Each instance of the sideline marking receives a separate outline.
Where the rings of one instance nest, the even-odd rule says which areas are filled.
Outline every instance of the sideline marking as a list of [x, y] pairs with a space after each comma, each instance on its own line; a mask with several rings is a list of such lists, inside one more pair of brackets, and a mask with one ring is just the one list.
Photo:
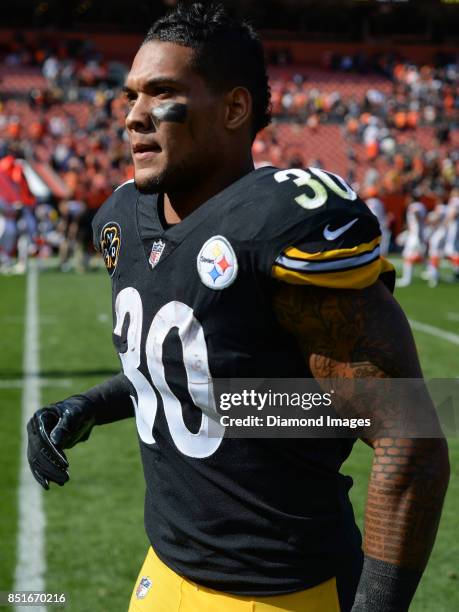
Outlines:
[[[39, 377], [37, 383], [41, 387], [52, 387], [67, 388], [71, 387], [72, 383], [71, 379], [64, 379], [42, 378]], [[13, 379], [7, 379], [1, 380], [0, 378], [0, 389], [23, 389], [24, 385], [24, 379], [17, 380]]]
[[459, 345], [459, 335], [452, 332], [449, 332], [431, 325], [416, 321], [416, 320], [409, 319], [409, 322], [412, 328], [418, 331], [423, 332], [442, 339], [454, 344]]
[[[31, 474], [27, 458], [27, 437], [26, 424], [35, 411], [40, 407], [38, 297], [38, 274], [35, 261], [29, 259], [29, 267], [27, 275], [25, 323], [23, 357], [24, 384], [22, 398], [21, 449], [18, 497], [18, 516], [17, 556], [14, 591], [44, 591], [46, 566], [44, 533], [45, 529], [45, 518], [43, 507], [42, 490]], [[28, 612], [30, 606], [15, 606], [16, 612]], [[35, 610], [46, 612], [46, 606], [37, 606]]]

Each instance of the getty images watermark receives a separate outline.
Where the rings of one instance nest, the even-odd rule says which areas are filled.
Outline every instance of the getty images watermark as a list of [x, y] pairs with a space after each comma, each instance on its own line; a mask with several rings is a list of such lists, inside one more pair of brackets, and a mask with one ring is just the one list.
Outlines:
[[209, 403], [214, 409], [206, 412], [209, 417], [208, 433], [210, 437], [221, 437], [223, 427], [225, 437], [303, 438], [366, 437], [428, 438], [458, 435], [459, 421], [459, 379], [435, 379], [428, 381], [417, 379], [362, 378], [350, 379], [214, 379]]
[[[283, 392], [270, 390], [263, 392], [244, 389], [240, 392], [225, 392], [220, 395], [218, 404], [221, 411], [228, 411], [235, 408], [244, 408], [268, 412], [262, 416], [250, 414], [236, 417], [228, 414], [222, 414], [219, 420], [220, 424], [225, 427], [232, 426], [240, 427], [250, 426], [259, 427], [263, 426], [270, 427], [348, 427], [352, 429], [359, 427], [371, 427], [371, 418], [342, 418], [328, 414], [320, 414], [314, 417], [298, 416], [286, 416], [290, 409], [300, 408], [305, 411], [321, 408], [325, 410], [333, 406], [333, 398], [334, 390], [322, 393], [318, 392]], [[271, 415], [268, 411], [275, 412]]]

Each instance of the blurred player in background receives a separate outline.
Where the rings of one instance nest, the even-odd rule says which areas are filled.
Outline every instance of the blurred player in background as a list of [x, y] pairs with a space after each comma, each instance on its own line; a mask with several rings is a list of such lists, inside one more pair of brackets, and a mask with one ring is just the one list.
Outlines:
[[17, 222], [18, 212], [17, 205], [13, 203], [9, 203], [5, 200], [0, 199], [0, 273], [10, 273], [14, 272], [14, 264], [15, 266], [14, 256], [16, 252], [17, 236]]
[[447, 232], [446, 217], [447, 206], [443, 204], [438, 204], [434, 209], [427, 214], [426, 219], [425, 237], [428, 245], [428, 262], [426, 271], [422, 276], [428, 283], [430, 287], [437, 287], [440, 277], [440, 264], [444, 255], [445, 241]]
[[36, 242], [37, 254], [40, 259], [44, 259], [50, 256], [54, 251], [59, 249], [62, 240], [62, 236], [58, 230], [59, 218], [56, 208], [48, 203], [45, 202], [37, 205], [35, 211], [37, 222], [37, 237]]
[[65, 272], [71, 270], [73, 267], [80, 271], [84, 268], [84, 261], [87, 251], [86, 244], [82, 244], [81, 228], [82, 220], [85, 214], [86, 208], [84, 202], [77, 200], [64, 200], [59, 203], [58, 209], [60, 214], [60, 219], [58, 229], [61, 238], [59, 246], [59, 255], [60, 269]]
[[413, 202], [407, 207], [406, 221], [407, 227], [404, 233], [398, 237], [399, 244], [403, 244], [403, 249], [402, 253], [403, 261], [403, 270], [402, 277], [397, 280], [396, 287], [407, 287], [412, 283], [414, 265], [423, 262], [426, 252], [425, 233], [425, 227], [426, 207], [420, 202]]
[[446, 231], [444, 252], [445, 256], [451, 263], [456, 281], [459, 280], [459, 188], [452, 191], [447, 207], [445, 215]]

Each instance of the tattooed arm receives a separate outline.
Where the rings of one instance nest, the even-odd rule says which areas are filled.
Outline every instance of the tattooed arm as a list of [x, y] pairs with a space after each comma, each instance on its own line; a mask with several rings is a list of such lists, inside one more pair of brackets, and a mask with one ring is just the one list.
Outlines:
[[[365, 562], [353, 611], [389, 612], [407, 610], [434, 543], [449, 475], [447, 447], [444, 439], [401, 439], [394, 436], [364, 440], [375, 450], [367, 500], [364, 537]], [[274, 306], [281, 325], [297, 338], [314, 378], [418, 378], [422, 375], [416, 350], [408, 323], [398, 304], [381, 282], [362, 290], [336, 290], [279, 284], [274, 300]], [[372, 413], [364, 415], [377, 420], [387, 413], [390, 406], [371, 406]]]

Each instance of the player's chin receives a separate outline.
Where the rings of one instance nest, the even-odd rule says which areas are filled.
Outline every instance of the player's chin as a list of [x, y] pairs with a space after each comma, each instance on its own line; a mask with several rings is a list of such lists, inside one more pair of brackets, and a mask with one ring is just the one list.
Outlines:
[[154, 171], [151, 169], [140, 169], [136, 167], [134, 180], [137, 188], [141, 193], [157, 193], [161, 191], [163, 186], [162, 176], [161, 172]]

